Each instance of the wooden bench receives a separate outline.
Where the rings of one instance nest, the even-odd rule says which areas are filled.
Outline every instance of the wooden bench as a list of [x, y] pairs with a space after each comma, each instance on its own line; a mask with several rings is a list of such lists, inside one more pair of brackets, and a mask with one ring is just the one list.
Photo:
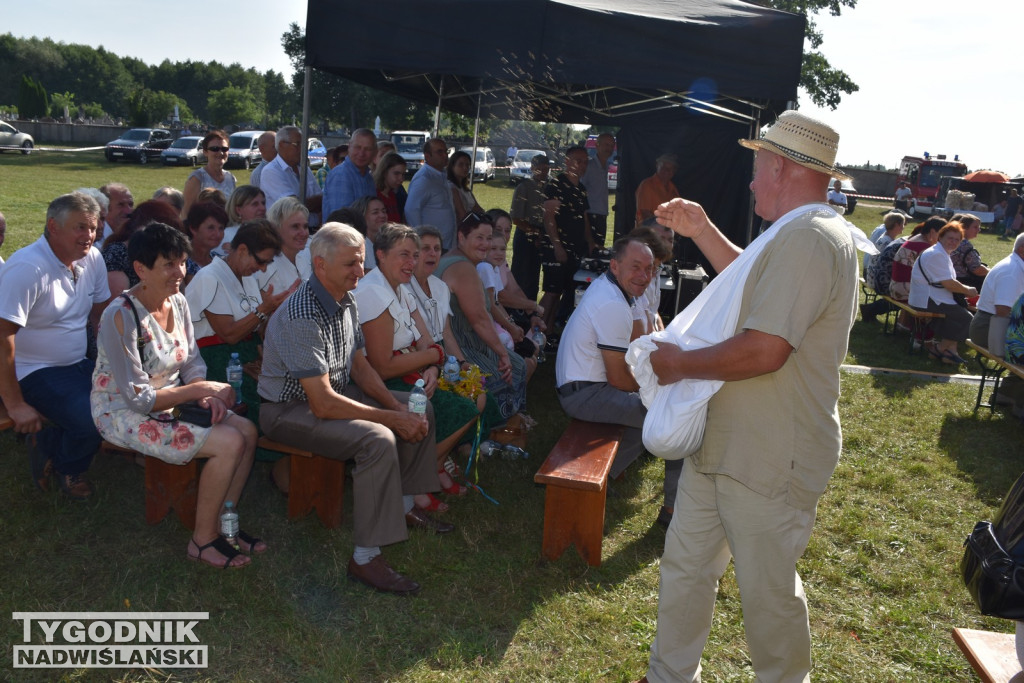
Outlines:
[[624, 428], [619, 425], [587, 422], [573, 419], [535, 476], [535, 482], [546, 485], [545, 509], [542, 554], [549, 560], [557, 560], [570, 544], [575, 544], [578, 553], [590, 566], [600, 566], [608, 476]]
[[885, 315], [883, 330], [885, 334], [894, 334], [899, 312], [902, 311], [911, 317], [912, 323], [908, 353], [913, 353], [915, 349], [915, 341], [919, 339], [922, 341], [920, 347], [923, 351], [925, 334], [930, 327], [933, 321], [944, 319], [945, 314], [917, 310], [905, 302], [897, 300], [887, 295], [881, 295], [881, 298], [890, 304], [890, 309]]
[[868, 286], [864, 276], [859, 278], [860, 287], [865, 299], [865, 304], [871, 304], [877, 299], [878, 295], [874, 289]]
[[288, 497], [288, 517], [293, 520], [304, 516], [315, 509], [323, 525], [328, 528], [335, 528], [341, 525], [343, 511], [345, 462], [313, 454], [312, 452], [276, 442], [263, 435], [258, 442], [258, 447], [290, 455], [290, 477]]
[[[1004, 359], [994, 355], [985, 348], [968, 339], [966, 342], [967, 346], [975, 351], [977, 361], [982, 373], [974, 411], [975, 415], [980, 407], [988, 407], [992, 413], [995, 407], [1003, 377], [1006, 372], [1010, 372], [1024, 380], [1024, 367], [1010, 363]], [[990, 380], [992, 381], [993, 390], [992, 395], [988, 403], [983, 403], [983, 394], [986, 383]]]
[[14, 426], [14, 422], [9, 416], [5, 407], [0, 402], [0, 431], [4, 431], [10, 429]]
[[955, 628], [952, 635], [954, 640], [966, 657], [983, 683], [1024, 683], [1024, 675], [1016, 652], [1015, 635], [962, 628]]
[[[144, 463], [145, 477], [145, 512], [146, 522], [151, 525], [159, 523], [173, 510], [177, 515], [182, 524], [191, 530], [195, 530], [199, 471], [196, 457], [184, 465], [169, 464], [155, 457], [145, 457]], [[102, 450], [134, 457], [140, 455], [136, 451], [104, 441], [101, 446]]]

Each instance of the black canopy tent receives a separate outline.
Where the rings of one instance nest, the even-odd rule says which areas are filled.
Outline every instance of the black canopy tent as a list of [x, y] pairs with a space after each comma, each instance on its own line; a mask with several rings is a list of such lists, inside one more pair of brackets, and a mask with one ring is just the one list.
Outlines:
[[384, 6], [362, 0], [308, 0], [305, 64], [355, 81], [468, 116], [619, 126], [620, 169], [617, 220], [631, 222], [634, 184], [653, 171], [653, 158], [664, 151], [674, 151], [684, 161], [674, 181], [682, 193], [705, 203], [710, 215], [737, 240], [746, 244], [750, 157], [739, 152], [735, 140], [752, 134], [795, 99], [803, 48], [804, 17], [731, 0], [431, 0], [392, 0]]

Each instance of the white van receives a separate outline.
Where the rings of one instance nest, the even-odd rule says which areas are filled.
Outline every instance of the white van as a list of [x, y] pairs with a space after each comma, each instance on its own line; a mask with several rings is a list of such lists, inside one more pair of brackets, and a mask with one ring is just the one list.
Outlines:
[[230, 168], [237, 167], [248, 169], [259, 164], [262, 160], [258, 147], [258, 139], [265, 131], [260, 130], [256, 131], [242, 131], [231, 134], [228, 141], [229, 151], [225, 166]]

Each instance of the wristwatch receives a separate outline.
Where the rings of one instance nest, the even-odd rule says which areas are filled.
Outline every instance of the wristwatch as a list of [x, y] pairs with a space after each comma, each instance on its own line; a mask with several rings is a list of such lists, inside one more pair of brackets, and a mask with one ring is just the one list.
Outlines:
[[267, 315], [258, 309], [254, 309], [254, 314], [258, 319], [261, 323], [265, 323], [268, 319]]

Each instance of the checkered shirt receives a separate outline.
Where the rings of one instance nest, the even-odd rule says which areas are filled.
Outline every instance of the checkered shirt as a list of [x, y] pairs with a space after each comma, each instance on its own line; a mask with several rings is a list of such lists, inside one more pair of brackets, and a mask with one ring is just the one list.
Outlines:
[[334, 392], [341, 393], [348, 383], [353, 354], [365, 347], [358, 319], [357, 307], [350, 291], [340, 302], [336, 302], [313, 274], [281, 306], [269, 322], [264, 341], [262, 368], [259, 380], [258, 391], [261, 397], [274, 402], [283, 402], [295, 399], [308, 400], [300, 382], [301, 379], [327, 375]]

